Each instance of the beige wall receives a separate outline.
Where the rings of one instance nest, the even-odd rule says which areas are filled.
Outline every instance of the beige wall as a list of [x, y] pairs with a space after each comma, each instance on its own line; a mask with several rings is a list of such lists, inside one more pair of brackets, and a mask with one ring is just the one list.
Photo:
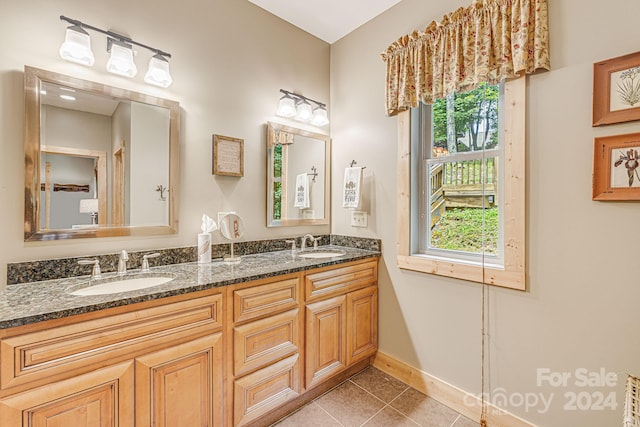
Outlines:
[[[527, 237], [528, 293], [493, 288], [489, 294], [490, 316], [490, 390], [511, 398], [510, 411], [541, 426], [613, 426], [622, 424], [623, 376], [615, 388], [576, 387], [574, 375], [565, 387], [537, 387], [536, 376], [537, 368], [572, 372], [579, 368], [640, 375], [640, 351], [638, 305], [640, 298], [640, 278], [638, 271], [640, 249], [639, 204], [598, 203], [591, 201], [592, 148], [594, 136], [640, 131], [639, 122], [600, 128], [591, 128], [592, 63], [638, 50], [640, 3], [623, 0], [549, 0], [552, 71], [528, 78]], [[333, 233], [382, 238], [383, 246], [380, 287], [380, 350], [472, 393], [480, 393], [480, 287], [473, 283], [399, 270], [396, 266], [396, 119], [384, 117], [384, 65], [378, 56], [394, 39], [415, 29], [423, 29], [432, 20], [440, 20], [443, 14], [470, 3], [466, 0], [405, 0], [332, 46], [331, 71], [333, 162]], [[368, 230], [349, 227], [348, 211], [341, 208], [337, 183], [341, 182], [344, 167], [353, 159], [366, 166], [365, 177], [370, 215]], [[564, 393], [615, 391], [618, 405], [615, 411], [565, 411], [563, 405], [570, 402]], [[518, 394], [535, 393], [553, 401], [545, 414], [541, 405], [527, 410], [518, 404]]]
[[[139, 1], [116, 0], [104, 1], [67, 0], [0, 0], [0, 150], [0, 234], [4, 243], [0, 246], [0, 289], [6, 281], [6, 266], [8, 262], [109, 252], [195, 245], [203, 211], [215, 218], [218, 211], [234, 210], [245, 219], [247, 240], [329, 232], [329, 226], [270, 229], [266, 228], [266, 121], [274, 119], [280, 88], [299, 92], [313, 99], [329, 102], [329, 45], [307, 34], [246, 1], [231, 0]], [[176, 236], [152, 238], [119, 238], [41, 243], [23, 243], [23, 68], [24, 64], [180, 101], [183, 110], [181, 127], [180, 232]], [[170, 61], [174, 84], [166, 90], [144, 84], [143, 79], [150, 53], [141, 49], [136, 61], [139, 71], [133, 80], [109, 74], [104, 69], [107, 58], [105, 37], [92, 32], [92, 42], [97, 64], [89, 68], [63, 61], [58, 54], [67, 24], [58, 19], [61, 14], [104, 29], [120, 32], [138, 41], [170, 52], [174, 56]], [[212, 176], [212, 137], [213, 133], [245, 139], [245, 175], [242, 179]]]
[[[194, 245], [201, 214], [233, 209], [246, 219], [248, 239], [328, 232], [328, 227], [267, 229], [265, 225], [265, 122], [272, 119], [280, 88], [297, 90], [314, 99], [329, 100], [329, 46], [242, 0], [189, 0], [181, 2], [123, 1], [88, 2], [80, 0], [0, 0], [0, 200], [4, 208], [0, 212], [0, 288], [5, 280], [7, 262], [128, 250]], [[640, 131], [638, 123], [593, 129], [590, 125], [592, 63], [638, 50], [640, 3], [620, 0], [607, 1], [553, 0], [549, 1], [553, 71], [530, 77], [528, 85], [528, 181], [527, 194], [529, 291], [490, 290], [490, 391], [503, 389], [508, 396], [533, 392], [553, 399], [547, 413], [510, 404], [506, 408], [528, 420], [546, 426], [605, 426], [622, 424], [622, 378], [614, 389], [577, 388], [571, 378], [567, 387], [536, 386], [537, 368], [574, 372], [578, 368], [640, 374], [637, 306], [640, 295], [638, 272], [638, 204], [595, 203], [590, 200], [593, 136]], [[182, 104], [180, 233], [172, 237], [137, 239], [126, 238], [40, 243], [23, 243], [22, 143], [23, 105], [22, 68], [26, 64], [177, 100]], [[383, 239], [380, 288], [380, 350], [474, 394], [480, 392], [480, 288], [475, 284], [396, 269], [396, 120], [384, 117], [383, 100], [384, 65], [378, 54], [400, 35], [423, 27], [446, 12], [468, 4], [468, 0], [406, 0], [331, 46], [331, 108], [333, 151], [332, 232]], [[141, 83], [146, 64], [138, 58], [139, 75], [132, 81], [103, 72], [106, 56], [103, 37], [93, 37], [96, 65], [91, 69], [62, 61], [57, 54], [66, 27], [57, 17], [62, 14], [126, 34], [172, 53], [173, 86], [165, 91]], [[211, 133], [245, 138], [245, 178], [239, 179], [211, 176]], [[371, 214], [367, 229], [350, 228], [348, 211], [341, 207], [339, 192], [344, 168], [353, 159], [365, 169], [363, 209]], [[616, 411], [564, 411], [565, 393], [615, 390], [618, 406]]]

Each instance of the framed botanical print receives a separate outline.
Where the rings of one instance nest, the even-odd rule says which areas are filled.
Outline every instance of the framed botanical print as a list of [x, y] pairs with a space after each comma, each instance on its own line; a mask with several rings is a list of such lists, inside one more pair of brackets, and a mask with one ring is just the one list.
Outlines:
[[621, 201], [640, 200], [640, 133], [627, 134], [595, 138], [594, 151], [593, 191], [592, 199], [602, 201]]
[[640, 52], [630, 54], [606, 60], [594, 64], [593, 81], [593, 126], [597, 126], [632, 121], [640, 119]]

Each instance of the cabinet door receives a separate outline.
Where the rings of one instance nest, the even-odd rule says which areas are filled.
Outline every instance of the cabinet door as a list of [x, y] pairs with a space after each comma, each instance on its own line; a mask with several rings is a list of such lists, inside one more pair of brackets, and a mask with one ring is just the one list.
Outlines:
[[374, 354], [377, 350], [378, 324], [378, 291], [377, 286], [370, 286], [370, 287], [347, 294], [347, 367]]
[[136, 427], [205, 427], [222, 426], [222, 333], [216, 333], [136, 358]]
[[344, 295], [306, 305], [306, 361], [305, 384], [307, 389], [311, 388], [346, 368], [346, 298]]
[[10, 427], [134, 427], [134, 363], [130, 361], [34, 389], [1, 399], [0, 404], [0, 425]]

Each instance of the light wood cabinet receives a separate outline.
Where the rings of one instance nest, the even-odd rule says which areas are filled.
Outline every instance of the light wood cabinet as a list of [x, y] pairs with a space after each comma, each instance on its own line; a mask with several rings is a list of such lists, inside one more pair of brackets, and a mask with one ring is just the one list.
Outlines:
[[341, 378], [363, 368], [377, 349], [377, 259], [368, 259], [213, 289], [27, 325], [0, 331], [0, 427], [220, 427], [265, 425], [321, 393]]
[[299, 396], [300, 392], [300, 373], [299, 354], [294, 355], [245, 376], [239, 378], [234, 381], [234, 426], [242, 426], [258, 419], [263, 415], [277, 408], [281, 405]]
[[135, 358], [136, 398], [136, 427], [205, 427], [222, 426], [222, 333], [217, 333]]
[[223, 427], [222, 389], [223, 385], [222, 294], [206, 295], [199, 294], [169, 298], [123, 308], [111, 309], [2, 331], [0, 342], [0, 427], [127, 427], [140, 426], [193, 427]]
[[306, 389], [311, 389], [354, 364], [371, 356], [377, 351], [377, 261], [368, 260], [364, 262], [358, 262], [336, 268], [327, 268], [306, 275], [305, 281], [306, 289], [306, 309], [305, 332], [306, 345], [305, 384]]
[[301, 391], [301, 348], [303, 340], [301, 283], [302, 274], [295, 274], [228, 287], [231, 330], [229, 334], [233, 339], [231, 352], [233, 363], [227, 368], [233, 381], [233, 386], [230, 392], [233, 396], [233, 402], [229, 402], [229, 412], [235, 426], [242, 426], [254, 422], [267, 413], [300, 395]]
[[346, 365], [351, 366], [357, 362], [375, 354], [378, 346], [378, 290], [377, 286], [370, 286], [361, 290], [352, 292], [346, 295], [347, 317], [347, 338]]
[[344, 295], [306, 305], [306, 369], [305, 384], [307, 389], [313, 387], [346, 368], [346, 299]]
[[65, 380], [53, 383], [0, 399], [0, 425], [8, 427], [116, 427], [134, 427], [134, 368], [132, 362], [125, 362]]

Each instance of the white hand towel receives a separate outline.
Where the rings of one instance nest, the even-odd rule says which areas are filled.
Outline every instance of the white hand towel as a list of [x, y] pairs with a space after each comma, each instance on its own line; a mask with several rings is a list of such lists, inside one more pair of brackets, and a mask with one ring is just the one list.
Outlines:
[[294, 207], [302, 209], [310, 208], [309, 186], [308, 173], [304, 173], [296, 176], [296, 186]]
[[361, 195], [362, 167], [351, 167], [345, 169], [343, 192], [343, 207], [348, 208], [358, 208], [360, 204]]

